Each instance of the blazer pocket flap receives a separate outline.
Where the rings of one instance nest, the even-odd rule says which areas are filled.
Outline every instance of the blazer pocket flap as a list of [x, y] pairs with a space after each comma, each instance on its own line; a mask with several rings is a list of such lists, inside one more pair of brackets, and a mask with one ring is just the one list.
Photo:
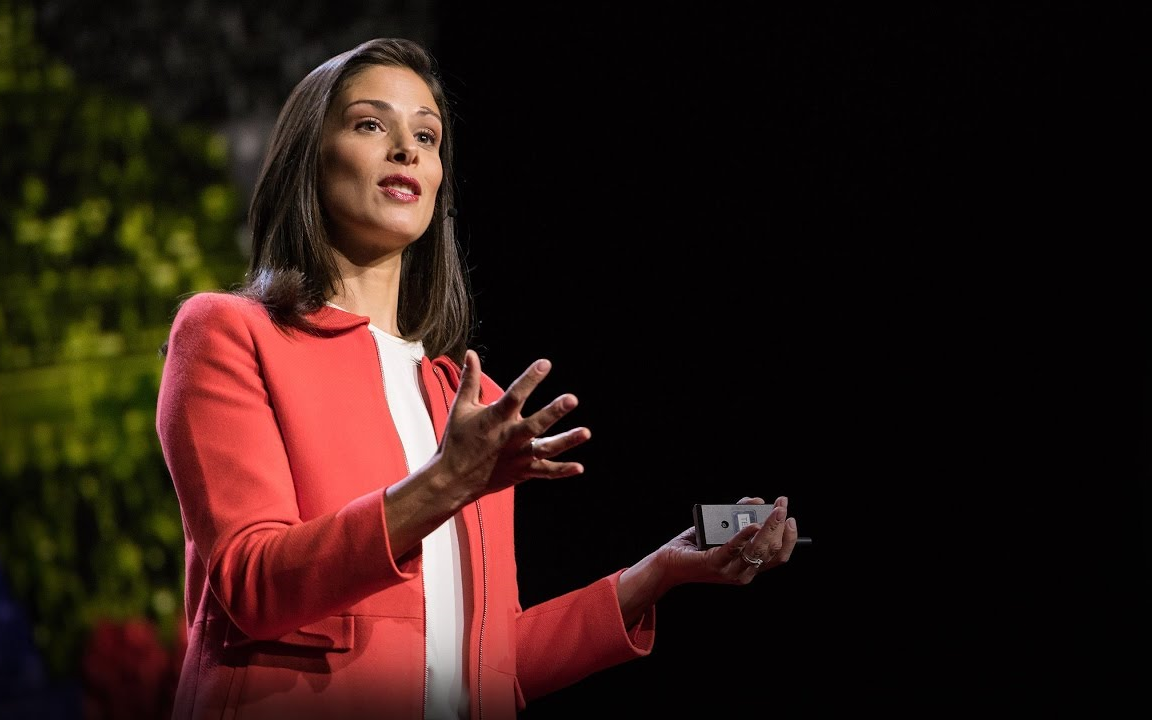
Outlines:
[[[296, 646], [332, 651], [350, 651], [354, 644], [354, 632], [355, 622], [353, 616], [331, 616], [303, 626], [278, 638], [274, 642]], [[243, 633], [232, 623], [228, 623], [225, 634], [224, 647], [233, 648], [251, 645], [262, 641], [250, 638]]]

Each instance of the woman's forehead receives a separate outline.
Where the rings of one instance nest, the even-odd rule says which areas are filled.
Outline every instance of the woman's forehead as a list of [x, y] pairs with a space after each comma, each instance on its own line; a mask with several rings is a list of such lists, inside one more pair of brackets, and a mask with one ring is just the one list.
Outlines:
[[357, 73], [346, 81], [336, 97], [337, 102], [342, 107], [359, 100], [382, 101], [395, 106], [426, 107], [439, 112], [434, 95], [425, 80], [412, 70], [405, 67], [373, 65]]

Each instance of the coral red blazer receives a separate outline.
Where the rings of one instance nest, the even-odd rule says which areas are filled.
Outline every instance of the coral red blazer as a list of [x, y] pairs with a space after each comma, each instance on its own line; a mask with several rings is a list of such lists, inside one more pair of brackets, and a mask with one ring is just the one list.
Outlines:
[[[157, 431], [180, 503], [186, 542], [185, 602], [189, 641], [175, 702], [175, 718], [377, 718], [421, 720], [424, 706], [424, 597], [419, 548], [396, 561], [388, 545], [382, 490], [408, 474], [401, 443], [389, 412], [368, 318], [325, 306], [313, 316], [323, 336], [280, 331], [257, 303], [224, 293], [202, 293], [187, 299], [174, 318], [157, 407]], [[523, 610], [518, 600], [511, 489], [483, 497], [461, 511], [465, 591], [472, 599], [466, 630], [466, 667], [474, 719], [509, 720], [533, 698], [571, 684], [597, 670], [649, 654], [654, 638], [654, 607], [632, 629], [625, 629], [615, 594], [619, 571], [560, 597]], [[438, 438], [442, 435], [459, 380], [457, 364], [444, 357], [423, 360], [419, 373]], [[482, 378], [483, 397], [490, 402], [504, 391], [489, 377]]]

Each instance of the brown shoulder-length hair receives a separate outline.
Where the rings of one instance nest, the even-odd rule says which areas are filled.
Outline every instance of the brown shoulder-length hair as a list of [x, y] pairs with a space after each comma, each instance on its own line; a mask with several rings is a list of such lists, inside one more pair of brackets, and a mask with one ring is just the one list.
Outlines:
[[455, 186], [451, 108], [434, 57], [419, 43], [403, 38], [376, 38], [322, 62], [296, 85], [281, 110], [269, 140], [268, 149], [248, 211], [252, 238], [251, 257], [244, 283], [234, 291], [262, 303], [278, 326], [316, 333], [308, 317], [331, 297], [340, 281], [319, 199], [318, 182], [322, 127], [331, 102], [358, 73], [377, 65], [411, 68], [430, 88], [443, 121], [440, 154], [444, 175], [435, 202], [434, 216], [424, 235], [403, 250], [399, 296], [398, 329], [405, 339], [422, 341], [428, 357], [446, 354], [461, 364], [472, 329], [473, 310], [466, 271], [456, 237], [453, 199]]

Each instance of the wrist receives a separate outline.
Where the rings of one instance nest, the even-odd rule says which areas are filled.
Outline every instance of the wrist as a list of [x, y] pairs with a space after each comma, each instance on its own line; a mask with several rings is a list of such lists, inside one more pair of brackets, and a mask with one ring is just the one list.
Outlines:
[[675, 583], [671, 581], [669, 554], [664, 547], [651, 553], [621, 573], [617, 586], [618, 597], [625, 625], [629, 626], [639, 619], [647, 609], [656, 603]]

